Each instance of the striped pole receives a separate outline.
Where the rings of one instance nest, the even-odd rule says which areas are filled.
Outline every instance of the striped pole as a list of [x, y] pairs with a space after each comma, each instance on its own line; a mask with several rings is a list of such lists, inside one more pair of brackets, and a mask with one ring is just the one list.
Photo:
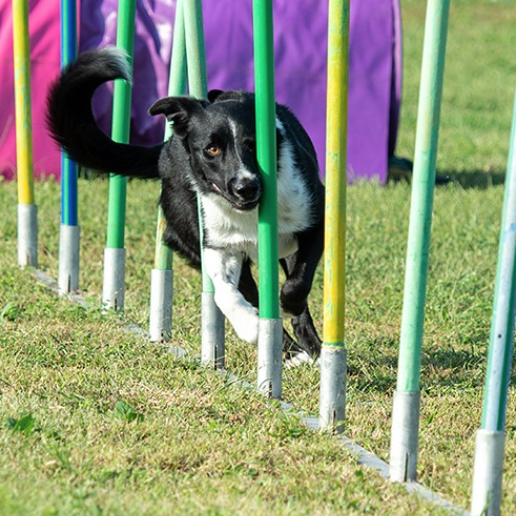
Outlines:
[[515, 99], [505, 190], [493, 308], [481, 427], [477, 432], [471, 510], [472, 516], [499, 516], [501, 512], [502, 480], [505, 438], [505, 429], [508, 389], [512, 363], [516, 306], [516, 97]]
[[417, 473], [417, 459], [420, 393], [419, 388], [428, 263], [439, 126], [449, 7], [449, 0], [428, 0], [427, 8], [416, 140], [406, 267], [397, 385], [394, 395], [390, 459], [390, 480], [398, 482], [415, 481]]
[[[125, 290], [125, 250], [124, 246], [127, 178], [111, 173], [109, 181], [109, 200], [107, 230], [107, 242], [104, 257], [103, 291], [102, 295], [103, 305], [105, 309], [123, 310]], [[131, 104], [131, 85], [126, 81], [119, 79], [115, 81], [113, 101], [113, 115], [112, 138], [115, 142], [124, 143], [129, 143]], [[135, 22], [136, 0], [120, 0], [119, 5], [117, 29], [117, 47], [125, 51], [129, 62], [132, 67], [134, 44]]]
[[[201, 203], [198, 198], [201, 247], [203, 257], [202, 276], [203, 287], [202, 298], [202, 322], [201, 337], [202, 341], [201, 360], [203, 364], [218, 368], [224, 368], [224, 316], [214, 301], [214, 286], [204, 267], [204, 254], [202, 250], [203, 238], [203, 231]], [[202, 0], [184, 0], [183, 4], [184, 14], [188, 76], [189, 91], [192, 96], [198, 98], [207, 98], [207, 90], [206, 63], [203, 23]]]
[[[171, 339], [172, 325], [173, 277], [173, 253], [166, 245], [164, 241], [164, 234], [166, 223], [161, 207], [158, 212], [156, 243], [155, 266], [151, 273], [150, 312], [149, 328], [151, 341], [159, 341]], [[185, 94], [186, 90], [186, 49], [183, 0], [178, 0], [176, 7], [171, 61], [169, 78], [168, 95], [173, 96]], [[166, 123], [164, 140], [167, 141], [172, 135], [171, 125]]]
[[30, 266], [37, 267], [37, 251], [38, 241], [37, 208], [34, 197], [33, 161], [31, 101], [30, 64], [29, 19], [28, 0], [13, 0], [12, 5], [15, 97], [17, 166], [18, 188], [18, 265], [23, 266]]
[[283, 331], [282, 320], [279, 315], [278, 242], [277, 209], [276, 115], [274, 89], [274, 58], [272, 0], [254, 0], [253, 5], [256, 111], [257, 159], [263, 183], [263, 191], [259, 209], [258, 238], [259, 283], [259, 309], [260, 313], [258, 347], [258, 388], [271, 398], [281, 399], [282, 383], [282, 341]]
[[347, 361], [344, 339], [345, 307], [345, 250], [346, 228], [346, 210], [347, 118], [349, 51], [349, 0], [329, 0], [328, 58], [327, 121], [326, 154], [326, 200], [325, 215], [324, 292], [323, 344], [321, 352], [320, 429], [342, 432], [345, 415], [345, 392]]
[[[61, 224], [60, 228], [58, 285], [60, 294], [67, 294], [77, 290], [79, 285], [80, 229], [78, 225], [77, 192], [77, 166], [63, 151], [61, 155]], [[61, 67], [63, 68], [77, 56], [77, 7], [76, 0], [61, 0]]]

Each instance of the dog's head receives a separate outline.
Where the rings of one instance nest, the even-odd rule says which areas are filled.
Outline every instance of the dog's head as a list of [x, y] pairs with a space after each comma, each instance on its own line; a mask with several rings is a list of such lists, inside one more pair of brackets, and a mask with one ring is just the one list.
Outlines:
[[158, 100], [149, 110], [150, 115], [163, 114], [173, 125], [174, 139], [179, 139], [188, 154], [196, 186], [203, 194], [215, 193], [223, 197], [237, 210], [251, 210], [258, 205], [263, 190], [256, 155], [255, 103], [253, 94], [241, 92], [224, 92], [216, 90], [210, 92], [207, 100], [199, 100], [189, 97], [169, 97]]

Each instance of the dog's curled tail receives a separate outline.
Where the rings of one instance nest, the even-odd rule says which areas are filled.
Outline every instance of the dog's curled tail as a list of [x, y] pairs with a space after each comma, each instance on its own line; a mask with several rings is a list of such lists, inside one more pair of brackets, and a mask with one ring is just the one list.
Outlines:
[[95, 90], [103, 83], [117, 79], [124, 79], [131, 82], [131, 71], [124, 52], [114, 47], [106, 47], [102, 49], [85, 52], [66, 67], [50, 90], [47, 100], [47, 125], [53, 138], [68, 154], [73, 160], [85, 167], [106, 173], [113, 173], [146, 179], [159, 178], [158, 162], [162, 144], [155, 147], [145, 147], [114, 142], [98, 127], [92, 112], [91, 101]]

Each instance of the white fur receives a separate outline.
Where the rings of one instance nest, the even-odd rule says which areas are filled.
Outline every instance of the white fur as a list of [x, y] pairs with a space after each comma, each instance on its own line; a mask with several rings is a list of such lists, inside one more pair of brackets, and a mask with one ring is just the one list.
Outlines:
[[[284, 365], [285, 369], [291, 369], [306, 363], [314, 366], [314, 359], [307, 353], [304, 351], [300, 353], [287, 360], [286, 360]], [[317, 360], [315, 365], [319, 365]]]
[[240, 338], [252, 344], [257, 344], [258, 336], [258, 310], [245, 300], [238, 290], [238, 284], [240, 276], [243, 258], [242, 253], [237, 251], [206, 248], [204, 252], [205, 266], [208, 274], [213, 282], [215, 290], [215, 301], [217, 305], [230, 322]]
[[132, 86], [133, 81], [132, 76], [132, 69], [129, 63], [129, 54], [124, 50], [120, 48], [112, 46], [108, 46], [99, 50], [98, 53], [99, 57], [104, 56], [111, 61], [114, 68], [118, 68], [119, 72], [123, 75], [124, 79]]

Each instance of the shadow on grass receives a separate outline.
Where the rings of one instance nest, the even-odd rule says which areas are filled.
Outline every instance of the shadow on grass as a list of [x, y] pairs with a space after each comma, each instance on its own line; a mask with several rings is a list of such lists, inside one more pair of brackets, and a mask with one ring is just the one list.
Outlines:
[[449, 348], [445, 349], [426, 350], [422, 359], [422, 366], [429, 383], [433, 385], [439, 385], [445, 387], [455, 387], [460, 390], [465, 386], [476, 389], [482, 387], [484, 383], [484, 365], [486, 361], [486, 356], [481, 352], [473, 352], [463, 349], [457, 350]]
[[[436, 387], [443, 388], [447, 391], [467, 388], [482, 389], [484, 385], [487, 362], [487, 354], [484, 347], [478, 345], [479, 352], [450, 348], [424, 350], [422, 358], [421, 388], [425, 390]], [[374, 352], [370, 354], [366, 351], [358, 356], [349, 353], [348, 378], [353, 384], [354, 389], [362, 393], [385, 392], [393, 391], [396, 387], [396, 379], [398, 364], [398, 342], [383, 342], [388, 345], [382, 348], [376, 348]], [[510, 386], [516, 385], [516, 370], [511, 376]]]
[[484, 171], [480, 170], [466, 171], [455, 171], [438, 171], [437, 176], [436, 185], [448, 184], [453, 183], [460, 185], [463, 189], [479, 189], [481, 190], [504, 184], [506, 175], [505, 171], [499, 170]]
[[[490, 171], [480, 170], [463, 171], [451, 170], [438, 170], [436, 174], [436, 186], [442, 186], [452, 184], [460, 185], [464, 189], [477, 189], [482, 190], [499, 185], [504, 184], [506, 174], [504, 170], [498, 169], [488, 170]], [[411, 180], [412, 170], [408, 168], [401, 173], [397, 170], [389, 169], [389, 181], [394, 182], [405, 182], [410, 183]]]

